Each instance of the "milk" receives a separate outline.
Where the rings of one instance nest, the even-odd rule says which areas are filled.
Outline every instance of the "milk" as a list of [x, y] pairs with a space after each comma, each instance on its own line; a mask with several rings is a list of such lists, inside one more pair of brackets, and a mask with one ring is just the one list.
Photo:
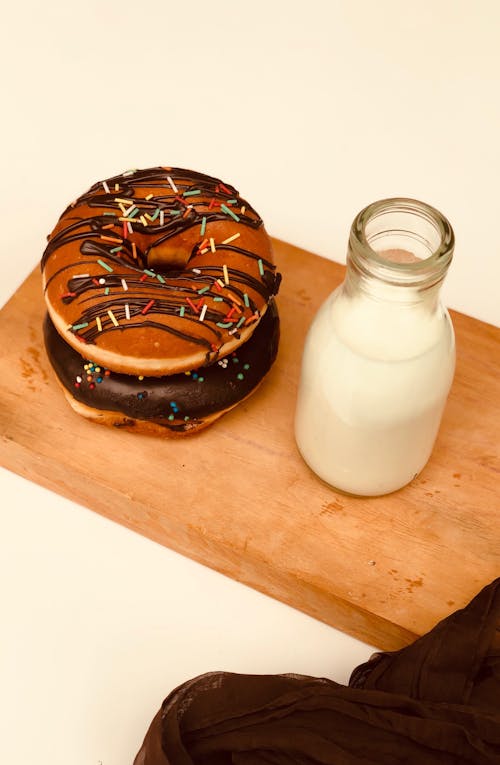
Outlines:
[[413, 479], [424, 467], [431, 453], [454, 372], [455, 350], [453, 329], [447, 311], [433, 298], [432, 291], [422, 297], [416, 289], [379, 285], [375, 294], [365, 294], [357, 289], [351, 293], [344, 284], [330, 296], [317, 314], [309, 332], [304, 349], [295, 423], [296, 442], [303, 458], [318, 476], [336, 488], [356, 495], [380, 495], [399, 489]]

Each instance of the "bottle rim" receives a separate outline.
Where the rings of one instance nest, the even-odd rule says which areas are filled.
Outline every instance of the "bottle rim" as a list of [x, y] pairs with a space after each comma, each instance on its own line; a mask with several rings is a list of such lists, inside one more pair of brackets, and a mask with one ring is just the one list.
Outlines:
[[[368, 275], [375, 276], [391, 283], [404, 284], [432, 284], [441, 280], [445, 275], [453, 256], [455, 240], [453, 229], [449, 221], [439, 210], [428, 204], [415, 199], [404, 197], [392, 197], [371, 203], [359, 212], [352, 224], [349, 237], [350, 255], [356, 266]], [[426, 244], [430, 252], [427, 257], [411, 262], [395, 262], [383, 257], [371, 246], [367, 232], [368, 224], [391, 213], [401, 213], [411, 215], [417, 224], [418, 220], [432, 226], [438, 238], [438, 242], [431, 247], [427, 239]], [[419, 236], [417, 232], [404, 231], [400, 233]], [[395, 232], [388, 230], [387, 234]]]

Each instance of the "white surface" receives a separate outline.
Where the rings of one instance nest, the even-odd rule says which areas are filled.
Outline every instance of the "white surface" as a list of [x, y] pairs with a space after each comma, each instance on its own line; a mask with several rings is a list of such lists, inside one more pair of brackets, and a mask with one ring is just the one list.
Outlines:
[[[272, 234], [343, 262], [349, 224], [366, 203], [391, 195], [414, 196], [437, 206], [450, 218], [457, 236], [456, 255], [445, 286], [448, 305], [499, 325], [498, 182], [500, 175], [500, 103], [499, 4], [494, 1], [426, 0], [410, 5], [391, 0], [293, 2], [254, 0], [251, 4], [114, 0], [76, 2], [13, 2], [3, 9], [0, 48], [2, 90], [0, 208], [0, 302], [4, 301], [38, 262], [45, 237], [66, 204], [96, 180], [130, 168], [170, 163], [212, 173], [233, 182], [261, 213]], [[0, 562], [2, 573], [0, 718], [6, 727], [0, 739], [0, 761], [16, 765], [119, 765], [130, 763], [150, 720], [164, 695], [176, 684], [210, 668], [255, 672], [303, 671], [345, 681], [351, 669], [370, 654], [370, 648], [174, 554], [4, 471], [0, 473]]]

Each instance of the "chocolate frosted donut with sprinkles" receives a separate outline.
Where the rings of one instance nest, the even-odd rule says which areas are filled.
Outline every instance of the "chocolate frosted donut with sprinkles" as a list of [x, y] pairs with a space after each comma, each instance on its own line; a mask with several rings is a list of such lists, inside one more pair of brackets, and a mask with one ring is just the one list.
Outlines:
[[[200, 429], [251, 393], [275, 360], [279, 333], [279, 320], [273, 297], [278, 291], [281, 277], [273, 262], [271, 242], [259, 215], [232, 185], [213, 177], [185, 169], [160, 167], [130, 171], [96, 183], [66, 208], [51, 234], [41, 262], [45, 298], [49, 317], [44, 325], [48, 355], [71, 404], [82, 415], [115, 425], [149, 424], [147, 429], [184, 433]], [[220, 374], [226, 359], [248, 344], [254, 361], [251, 375], [239, 372], [247, 382], [235, 393], [233, 381]], [[81, 383], [89, 376], [86, 370], [107, 369], [106, 388], [109, 395], [83, 399]], [[137, 381], [150, 380], [154, 415], [149, 405], [123, 407], [124, 393], [130, 383], [130, 396], [138, 396]], [[191, 402], [182, 416], [158, 403], [163, 394], [172, 398], [175, 383], [175, 397], [183, 400], [182, 385], [189, 385]], [[197, 379], [206, 379], [201, 369], [211, 369], [210, 386], [197, 386], [202, 401], [193, 406], [192, 380], [185, 373], [195, 372]], [[82, 359], [91, 366], [72, 381], [71, 375]], [[120, 407], [112, 398], [119, 388]], [[160, 379], [156, 386], [152, 379], [172, 377], [171, 381]], [[140, 401], [150, 397], [145, 384], [145, 395]], [[215, 385], [223, 389], [214, 396]], [[262, 364], [255, 363], [260, 353]]]

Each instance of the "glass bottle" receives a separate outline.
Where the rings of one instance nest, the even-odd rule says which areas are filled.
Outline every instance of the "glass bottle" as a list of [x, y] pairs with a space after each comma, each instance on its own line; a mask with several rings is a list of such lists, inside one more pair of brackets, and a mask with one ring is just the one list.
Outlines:
[[394, 198], [375, 202], [360, 212], [352, 224], [349, 239], [345, 280], [326, 300], [315, 317], [308, 333], [304, 349], [295, 420], [296, 441], [303, 458], [318, 476], [336, 488], [355, 495], [373, 496], [393, 492], [410, 482], [423, 468], [430, 457], [455, 369], [455, 342], [451, 319], [440, 299], [440, 289], [453, 255], [454, 235], [450, 224], [440, 212], [419, 200]]

